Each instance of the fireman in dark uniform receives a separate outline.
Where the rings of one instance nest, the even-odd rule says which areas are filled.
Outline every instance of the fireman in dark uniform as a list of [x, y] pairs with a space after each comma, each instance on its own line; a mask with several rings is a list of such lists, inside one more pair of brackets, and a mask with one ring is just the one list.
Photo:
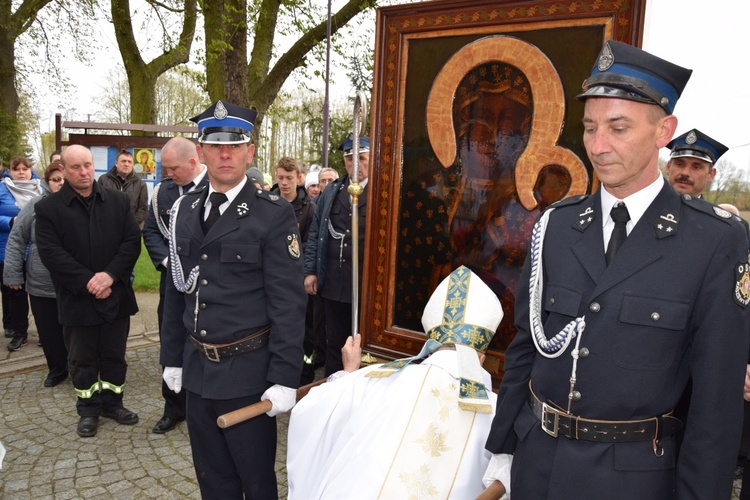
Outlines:
[[[530, 251], [519, 285], [515, 317], [518, 333], [506, 352], [505, 371], [487, 447], [494, 455], [488, 472], [504, 473], [511, 455], [510, 475], [505, 477], [513, 499], [717, 499], [730, 497], [742, 423], [743, 383], [747, 361], [750, 294], [750, 270], [745, 229], [728, 212], [690, 195], [676, 193], [658, 170], [659, 149], [668, 145], [678, 124], [673, 109], [692, 72], [621, 42], [607, 41], [579, 98], [584, 100], [584, 146], [602, 185], [594, 195], [569, 198], [547, 208], [535, 226]], [[674, 437], [681, 424], [671, 413], [691, 378], [693, 389], [682, 447], [677, 451]]]
[[678, 193], [701, 197], [716, 175], [716, 162], [729, 148], [696, 129], [692, 129], [671, 141], [667, 146], [671, 151], [670, 158], [667, 164], [666, 173], [669, 182]]
[[[339, 150], [343, 151], [347, 174], [331, 183], [317, 199], [317, 207], [309, 231], [305, 254], [305, 289], [310, 295], [320, 294], [323, 300], [326, 322], [327, 347], [326, 352], [326, 376], [343, 369], [341, 349], [352, 332], [352, 239], [351, 230], [352, 207], [351, 198], [347, 190], [353, 170], [353, 140], [350, 136], [340, 145]], [[370, 141], [368, 137], [360, 137], [359, 142], [359, 183], [365, 189], [359, 197], [358, 214], [360, 281], [364, 250], [365, 224]]]
[[[191, 120], [199, 125], [199, 155], [208, 168], [209, 187], [185, 194], [171, 210], [169, 278], [172, 285], [167, 287], [162, 328], [161, 364], [165, 366], [163, 376], [171, 390], [186, 389], [187, 419], [195, 469], [203, 498], [278, 498], [275, 470], [276, 434], [275, 414], [291, 409], [296, 401], [296, 388], [300, 379], [306, 298], [303, 286], [302, 262], [299, 248], [300, 240], [293, 208], [288, 202], [257, 188], [244, 173], [256, 150], [250, 142], [256, 112], [219, 101]], [[272, 408], [268, 413], [221, 431], [217, 424], [217, 416], [263, 400], [271, 400]]]
[[[154, 189], [143, 231], [143, 240], [153, 264], [160, 273], [160, 298], [157, 310], [159, 328], [161, 328], [163, 316], [164, 298], [167, 284], [169, 216], [172, 205], [183, 194], [193, 189], [205, 187], [208, 183], [206, 168], [201, 164], [194, 143], [184, 137], [175, 137], [166, 143], [161, 152], [162, 170], [168, 178], [158, 184]], [[167, 387], [166, 382], [162, 381], [162, 395], [165, 401], [163, 416], [154, 426], [153, 433], [162, 434], [174, 429], [177, 423], [185, 419], [185, 392], [176, 393]]]

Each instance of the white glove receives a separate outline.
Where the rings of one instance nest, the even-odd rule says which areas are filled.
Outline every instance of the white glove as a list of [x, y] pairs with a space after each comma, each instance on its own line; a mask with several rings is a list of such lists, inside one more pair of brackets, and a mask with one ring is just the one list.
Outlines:
[[280, 413], [286, 412], [292, 409], [296, 403], [296, 389], [291, 388], [276, 384], [267, 389], [261, 397], [261, 401], [269, 400], [272, 404], [272, 409], [265, 413], [272, 418]]
[[176, 393], [180, 393], [182, 386], [182, 367], [165, 367], [162, 376], [163, 379], [169, 388]]

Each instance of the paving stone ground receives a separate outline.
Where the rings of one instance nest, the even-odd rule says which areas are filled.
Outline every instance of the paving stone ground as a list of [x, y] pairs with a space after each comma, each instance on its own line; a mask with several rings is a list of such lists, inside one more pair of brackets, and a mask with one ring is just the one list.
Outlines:
[[[0, 473], [0, 498], [12, 500], [35, 499], [136, 499], [153, 498], [176, 499], [199, 499], [200, 495], [193, 467], [186, 424], [182, 423], [174, 430], [162, 435], [153, 434], [150, 429], [162, 415], [163, 403], [161, 395], [158, 335], [156, 331], [156, 309], [158, 294], [138, 294], [140, 312], [133, 318], [127, 353], [128, 371], [124, 401], [126, 407], [138, 413], [140, 422], [132, 426], [119, 425], [112, 420], [101, 418], [97, 435], [92, 438], [79, 438], [76, 433], [77, 415], [75, 409], [76, 399], [70, 379], [53, 388], [43, 388], [47, 370], [34, 325], [30, 329], [29, 345], [17, 352], [9, 353], [0, 339], [0, 441], [7, 451]], [[279, 437], [276, 466], [280, 497], [286, 498], [286, 435], [288, 415], [277, 418]]]

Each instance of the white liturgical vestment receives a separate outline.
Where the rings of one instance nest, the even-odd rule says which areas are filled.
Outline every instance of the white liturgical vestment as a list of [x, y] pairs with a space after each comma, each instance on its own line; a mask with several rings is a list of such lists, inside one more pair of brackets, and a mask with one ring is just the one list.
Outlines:
[[[371, 378], [364, 376], [381, 365], [364, 368], [337, 380], [315, 388], [293, 408], [289, 426], [287, 459], [289, 499], [316, 499], [473, 498], [483, 491], [482, 476], [491, 457], [484, 447], [494, 414], [496, 394], [489, 392], [492, 413], [477, 413], [459, 408], [457, 355], [454, 350], [437, 351], [419, 365], [410, 364], [387, 378]], [[481, 370], [485, 387], [491, 387], [491, 379], [487, 371]]]

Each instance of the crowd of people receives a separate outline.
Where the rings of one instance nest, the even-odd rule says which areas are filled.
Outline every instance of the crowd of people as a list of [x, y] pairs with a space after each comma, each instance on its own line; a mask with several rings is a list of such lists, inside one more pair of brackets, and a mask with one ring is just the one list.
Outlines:
[[[196, 474], [203, 498], [276, 498], [276, 415], [292, 410], [288, 441], [289, 498], [387, 497], [505, 498], [530, 499], [728, 498], [737, 461], [750, 455], [743, 434], [743, 398], [750, 401], [750, 262], [750, 232], [734, 206], [715, 206], [701, 199], [727, 146], [695, 128], [676, 138], [674, 108], [692, 72], [624, 43], [607, 41], [578, 97], [584, 108], [584, 146], [601, 186], [593, 195], [570, 197], [548, 207], [536, 222], [514, 305], [517, 334], [505, 353], [504, 376], [496, 397], [481, 363], [504, 313], [497, 296], [472, 269], [460, 265], [434, 289], [421, 318], [427, 340], [418, 356], [360, 369], [361, 337], [352, 332], [353, 259], [363, 259], [370, 156], [370, 139], [347, 137], [340, 146], [347, 173], [341, 177], [330, 168], [308, 170], [299, 160], [283, 156], [273, 168], [273, 179], [253, 165], [255, 111], [219, 100], [193, 119], [199, 130], [197, 145], [185, 138], [170, 139], [160, 151], [164, 180], [155, 187], [149, 203], [129, 150], [120, 152], [113, 168], [95, 182], [93, 155], [78, 144], [54, 154], [41, 180], [25, 158], [13, 157], [0, 185], [0, 251], [4, 328], [11, 352], [28, 343], [28, 297], [50, 371], [43, 385], [53, 387], [71, 376], [77, 398], [78, 436], [95, 437], [100, 416], [131, 426], [140, 418], [123, 404], [127, 369], [125, 349], [131, 316], [138, 311], [131, 283], [142, 236], [153, 264], [161, 274], [158, 313], [165, 412], [152, 431], [162, 435], [187, 420]], [[265, 404], [265, 413], [222, 430], [215, 424], [218, 416], [254, 404]], [[322, 365], [329, 383], [312, 390], [297, 406], [297, 388], [311, 381]], [[667, 146], [671, 152], [664, 176], [658, 169], [659, 150]], [[363, 188], [354, 211], [351, 184]]]

